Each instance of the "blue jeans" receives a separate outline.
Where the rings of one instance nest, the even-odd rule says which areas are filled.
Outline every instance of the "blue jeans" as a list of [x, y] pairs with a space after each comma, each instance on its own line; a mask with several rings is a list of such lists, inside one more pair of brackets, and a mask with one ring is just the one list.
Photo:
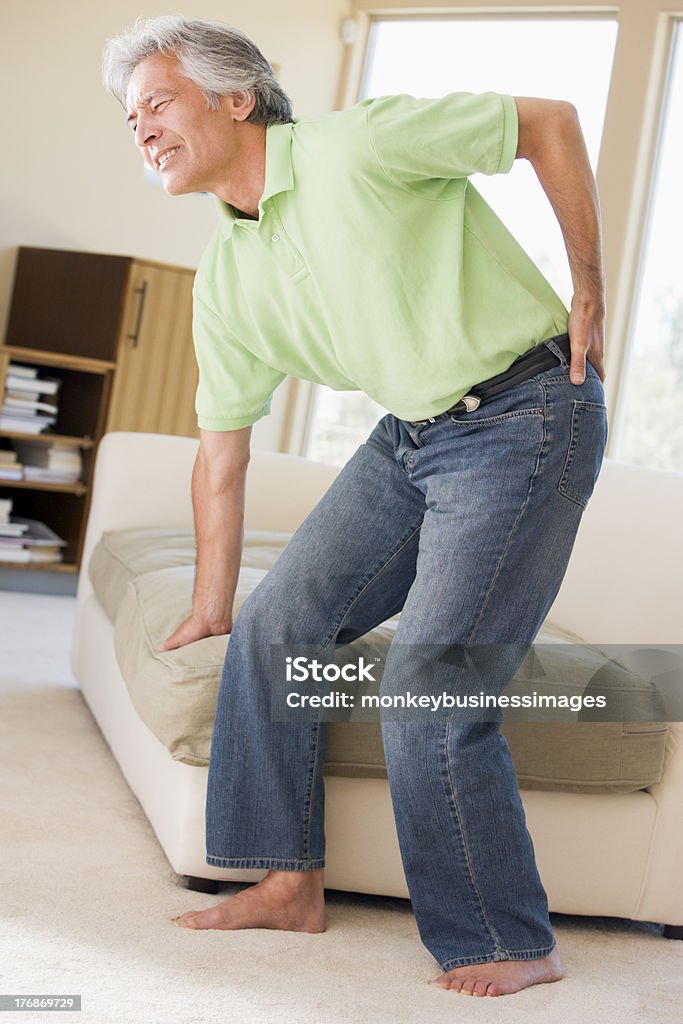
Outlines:
[[[352, 457], [238, 614], [227, 650], [213, 734], [206, 813], [208, 864], [227, 867], [308, 870], [324, 868], [323, 775], [327, 727], [324, 721], [278, 722], [271, 717], [271, 644], [313, 645], [320, 654], [351, 641], [402, 610], [393, 645], [524, 644], [532, 643], [560, 587], [582, 515], [600, 469], [607, 433], [603, 386], [590, 364], [582, 386], [570, 383], [568, 363], [552, 338], [545, 343], [558, 357], [559, 364], [483, 403], [477, 410], [417, 425], [386, 415]], [[510, 755], [498, 721], [467, 720], [456, 708], [425, 721], [381, 721], [389, 783], [405, 875], [421, 938], [444, 971], [471, 963], [545, 957], [556, 944]], [[389, 657], [381, 684], [389, 691], [394, 684]]]

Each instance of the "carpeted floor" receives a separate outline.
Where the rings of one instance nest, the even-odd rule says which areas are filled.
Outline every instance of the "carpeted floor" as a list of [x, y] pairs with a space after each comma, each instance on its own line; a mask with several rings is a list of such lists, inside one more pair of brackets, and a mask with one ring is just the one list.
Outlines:
[[[470, 1022], [600, 1024], [679, 1024], [683, 1017], [683, 942], [664, 940], [656, 925], [552, 915], [566, 974], [563, 981], [497, 999], [474, 999], [430, 987], [427, 982], [440, 971], [420, 942], [408, 903], [398, 900], [329, 893], [327, 932], [318, 936], [253, 930], [235, 933], [191, 932], [172, 927], [169, 918], [185, 910], [212, 905], [216, 897], [187, 892], [170, 868], [137, 802], [128, 789], [70, 675], [67, 658], [74, 600], [0, 592], [1, 649], [0, 687], [0, 994], [81, 994], [83, 1011], [60, 1013], [56, 1021], [103, 1024], [350, 1024]], [[54, 1021], [52, 1013], [20, 1012], [11, 1020]]]

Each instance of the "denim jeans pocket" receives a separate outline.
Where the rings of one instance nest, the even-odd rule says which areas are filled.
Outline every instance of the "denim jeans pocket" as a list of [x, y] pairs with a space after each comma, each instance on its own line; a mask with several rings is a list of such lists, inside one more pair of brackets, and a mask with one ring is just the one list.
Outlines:
[[585, 508], [591, 495], [600, 470], [607, 437], [607, 409], [603, 404], [586, 400], [575, 400], [573, 404], [568, 449], [558, 489], [561, 494]]
[[485, 400], [472, 412], [446, 413], [447, 420], [456, 425], [464, 427], [483, 427], [530, 417], [543, 417], [544, 413], [545, 397], [542, 388], [533, 377], [516, 384], [493, 397]]
[[483, 406], [474, 413], [454, 415], [448, 415], [452, 423], [468, 427], [478, 427], [491, 425], [528, 417], [543, 417], [544, 411], [543, 407], [513, 409], [493, 415], [485, 415], [491, 411]]

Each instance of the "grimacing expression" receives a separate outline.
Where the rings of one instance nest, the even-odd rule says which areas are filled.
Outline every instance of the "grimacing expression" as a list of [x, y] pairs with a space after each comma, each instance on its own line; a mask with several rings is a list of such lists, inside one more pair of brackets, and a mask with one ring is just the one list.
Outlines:
[[219, 109], [208, 109], [206, 97], [198, 86], [183, 74], [178, 59], [171, 55], [156, 53], [145, 58], [138, 64], [130, 78], [127, 94], [128, 123], [134, 134], [135, 141], [149, 165], [159, 173], [165, 190], [169, 195], [179, 195], [200, 191], [215, 193], [225, 181], [235, 163], [237, 154], [236, 121], [245, 120], [251, 107], [237, 104], [231, 95], [222, 96]]

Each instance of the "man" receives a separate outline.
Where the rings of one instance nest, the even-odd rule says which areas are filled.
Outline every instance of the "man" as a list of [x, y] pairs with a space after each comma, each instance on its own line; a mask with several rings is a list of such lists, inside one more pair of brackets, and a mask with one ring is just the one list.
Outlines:
[[[604, 291], [597, 192], [575, 110], [565, 102], [494, 95], [453, 94], [438, 101], [386, 96], [316, 120], [293, 120], [287, 99], [257, 47], [236, 30], [206, 22], [159, 17], [108, 44], [104, 81], [124, 105], [137, 144], [171, 196], [206, 190], [219, 199], [219, 223], [196, 277], [194, 331], [200, 375], [197, 403], [201, 439], [192, 482], [198, 550], [192, 613], [163, 645], [169, 650], [214, 634], [231, 633], [217, 708], [207, 796], [207, 861], [213, 865], [269, 869], [263, 881], [209, 910], [182, 915], [176, 923], [187, 928], [274, 928], [315, 932], [324, 930], [323, 721], [284, 723], [271, 719], [271, 645], [308, 645], [323, 657], [403, 609], [382, 681], [388, 692], [410, 678], [410, 651], [497, 647], [511, 651], [533, 640], [559, 588], [580, 520], [599, 470], [606, 437], [603, 358]], [[501, 995], [563, 976], [509, 753], [496, 721], [477, 721], [454, 712], [423, 721], [382, 720], [383, 743], [404, 868], [422, 940], [443, 968], [435, 984], [471, 995]], [[287, 374], [368, 393], [388, 410], [233, 621], [232, 608], [241, 551], [244, 489], [251, 425], [268, 411], [271, 392]], [[516, 158], [530, 160], [562, 226], [574, 285], [571, 314], [467, 179], [473, 172], [507, 172]], [[472, 685], [465, 670], [456, 686]]]

